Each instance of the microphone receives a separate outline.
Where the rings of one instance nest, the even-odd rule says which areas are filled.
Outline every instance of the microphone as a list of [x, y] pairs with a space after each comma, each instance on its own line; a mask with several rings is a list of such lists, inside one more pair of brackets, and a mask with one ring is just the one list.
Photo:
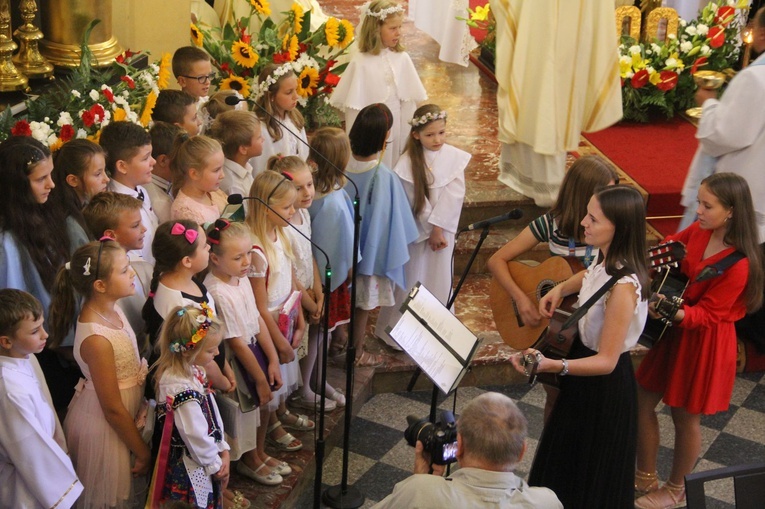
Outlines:
[[523, 217], [523, 210], [516, 208], [504, 214], [488, 219], [473, 223], [462, 229], [462, 231], [472, 231], [477, 229], [481, 229], [489, 227], [495, 224], [509, 220], [515, 220]]
[[247, 100], [243, 98], [241, 98], [235, 95], [230, 95], [232, 96], [227, 96], [225, 99], [225, 104], [232, 106], [235, 106], [241, 102], [246, 102]]

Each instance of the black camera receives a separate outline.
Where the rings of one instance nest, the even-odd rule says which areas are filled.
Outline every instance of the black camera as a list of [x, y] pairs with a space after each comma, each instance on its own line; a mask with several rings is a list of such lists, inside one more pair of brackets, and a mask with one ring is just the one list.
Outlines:
[[454, 414], [448, 411], [442, 411], [438, 420], [434, 423], [429, 422], [427, 418], [420, 418], [411, 415], [407, 417], [408, 426], [404, 433], [405, 439], [410, 446], [414, 447], [419, 439], [424, 445], [424, 452], [429, 453], [432, 463], [440, 465], [447, 465], [457, 461], [457, 432]]

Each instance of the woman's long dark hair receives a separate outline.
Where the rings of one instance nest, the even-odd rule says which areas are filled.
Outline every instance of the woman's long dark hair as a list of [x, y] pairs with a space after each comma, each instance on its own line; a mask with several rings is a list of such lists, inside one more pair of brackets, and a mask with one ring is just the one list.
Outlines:
[[603, 188], [593, 196], [597, 199], [604, 215], [615, 227], [614, 235], [608, 249], [605, 261], [606, 271], [609, 275], [615, 275], [622, 266], [629, 272], [635, 273], [641, 285], [641, 296], [644, 301], [650, 296], [650, 280], [646, 258], [646, 233], [645, 202], [639, 192], [634, 188], [622, 185], [616, 185]]
[[51, 156], [48, 148], [32, 137], [11, 137], [0, 144], [0, 189], [4, 189], [4, 196], [0, 203], [0, 228], [13, 234], [16, 239], [28, 252], [38, 272], [45, 287], [50, 291], [53, 286], [57, 270], [68, 261], [70, 244], [67, 233], [66, 218], [56, 214], [48, 203], [40, 204], [34, 198], [29, 180], [29, 175], [37, 164]]

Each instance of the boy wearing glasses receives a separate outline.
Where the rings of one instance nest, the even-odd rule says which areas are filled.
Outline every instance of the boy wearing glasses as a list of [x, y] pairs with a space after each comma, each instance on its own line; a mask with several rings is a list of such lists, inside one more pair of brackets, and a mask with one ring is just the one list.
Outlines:
[[[182, 91], [186, 92], [195, 98], [198, 111], [207, 100], [212, 80], [215, 76], [212, 69], [212, 65], [210, 55], [200, 48], [193, 46], [185, 46], [176, 50], [172, 59], [172, 66], [173, 72]], [[204, 125], [199, 133], [202, 134], [204, 129]]]

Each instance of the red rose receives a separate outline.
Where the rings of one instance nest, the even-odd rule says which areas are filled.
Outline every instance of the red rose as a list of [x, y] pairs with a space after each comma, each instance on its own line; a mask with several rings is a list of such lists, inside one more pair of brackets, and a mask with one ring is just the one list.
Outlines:
[[647, 84], [649, 80], [649, 72], [645, 69], [641, 69], [632, 76], [631, 80], [631, 84], [634, 89], [638, 89], [641, 88]]
[[69, 124], [65, 124], [61, 129], [59, 136], [60, 140], [65, 143], [69, 141], [74, 137], [75, 133], [73, 126]]
[[729, 25], [735, 16], [735, 8], [732, 6], [720, 6], [716, 12], [714, 19], [714, 23], [721, 26], [726, 27]]
[[655, 85], [658, 89], [666, 93], [676, 87], [678, 80], [678, 76], [677, 72], [665, 70], [660, 72], [660, 81]]
[[720, 48], [725, 42], [725, 33], [724, 28], [719, 26], [715, 26], [710, 28], [708, 33], [709, 45], [712, 48]]
[[31, 136], [32, 134], [31, 128], [29, 122], [26, 120], [18, 120], [14, 125], [11, 130], [12, 136]]
[[119, 78], [121, 79], [120, 80], [128, 84], [129, 89], [134, 89], [135, 87], [135, 83], [133, 79], [129, 76], [123, 76]]
[[324, 83], [327, 85], [332, 86], [332, 87], [337, 86], [340, 80], [340, 76], [336, 75], [332, 73], [327, 73], [324, 79]]
[[691, 75], [695, 74], [698, 70], [698, 68], [706, 65], [708, 60], [708, 58], [704, 56], [697, 58], [696, 60], [693, 64], [691, 70]]
[[91, 127], [95, 121], [95, 117], [92, 111], [87, 110], [82, 113], [81, 118], [83, 122], [83, 124], [87, 127]]
[[114, 101], [114, 96], [112, 91], [108, 89], [103, 89], [102, 92], [109, 102], [109, 103], [113, 103]]

